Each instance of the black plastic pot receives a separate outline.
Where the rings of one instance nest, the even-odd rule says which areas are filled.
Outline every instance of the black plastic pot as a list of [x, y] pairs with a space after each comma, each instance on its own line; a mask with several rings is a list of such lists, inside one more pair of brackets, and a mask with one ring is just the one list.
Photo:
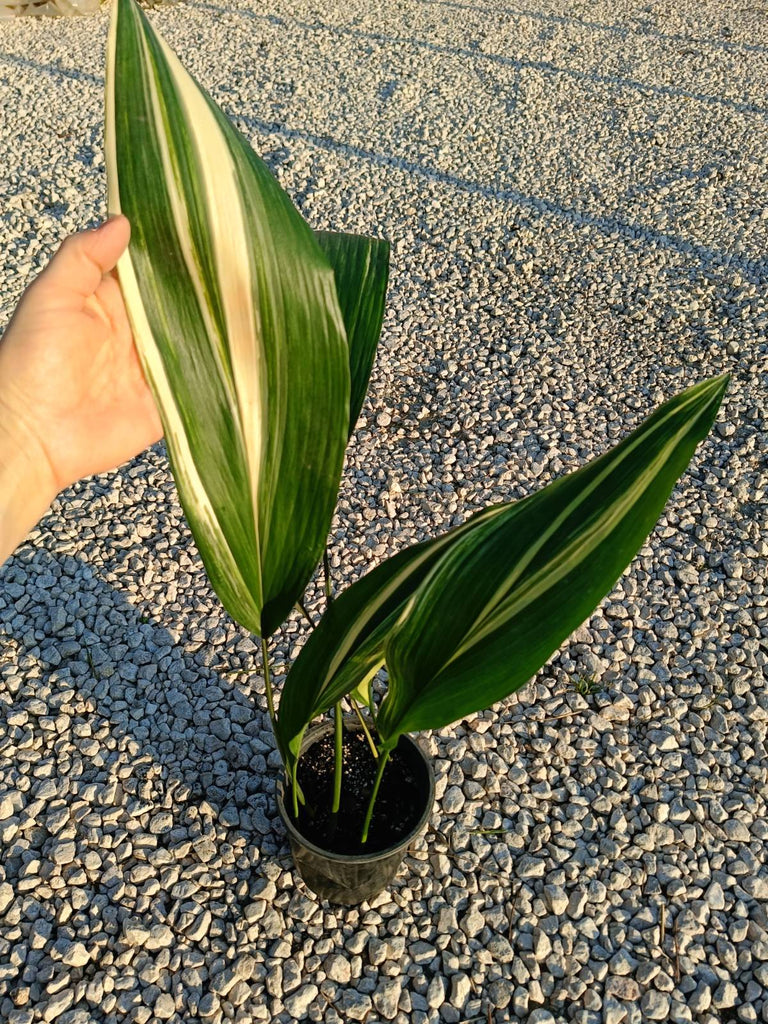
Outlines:
[[[409, 833], [391, 846], [359, 855], [339, 854], [322, 849], [303, 836], [285, 805], [286, 786], [283, 779], [278, 780], [276, 789], [278, 809], [287, 831], [295, 864], [306, 885], [319, 897], [333, 903], [352, 906], [371, 898], [386, 888], [394, 879], [409, 846], [426, 825], [434, 804], [435, 792], [434, 775], [431, 763], [417, 742], [409, 736], [402, 736], [396, 750], [397, 754], [406, 759], [416, 778], [420, 797], [423, 802], [423, 811]], [[301, 749], [303, 753], [334, 728], [333, 723], [327, 722], [307, 730]], [[358, 720], [353, 717], [345, 720], [345, 729], [360, 729]]]

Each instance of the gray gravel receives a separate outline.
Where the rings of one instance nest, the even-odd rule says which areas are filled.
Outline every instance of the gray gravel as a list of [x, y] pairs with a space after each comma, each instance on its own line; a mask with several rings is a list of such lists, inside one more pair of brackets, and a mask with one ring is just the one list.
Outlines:
[[[768, 29], [760, 6], [694, 2], [507, 5], [429, 0], [211, 4], [198, 0], [154, 11], [151, 18], [272, 166], [313, 225], [382, 233], [393, 241], [392, 285], [380, 356], [362, 421], [349, 455], [331, 551], [337, 582], [350, 581], [387, 554], [460, 520], [488, 502], [517, 497], [604, 450], [661, 400], [698, 379], [730, 368], [734, 377], [719, 420], [650, 540], [602, 607], [519, 697], [425, 740], [436, 760], [439, 798], [431, 824], [391, 891], [353, 911], [317, 903], [296, 878], [274, 804], [275, 756], [254, 642], [225, 616], [211, 592], [179, 507], [161, 445], [122, 469], [71, 488], [0, 576], [0, 1018], [10, 1024], [183, 1021], [549, 1022], [768, 1021], [768, 788], [765, 577], [765, 391]], [[0, 27], [0, 325], [61, 238], [105, 214], [101, 116], [106, 13], [87, 19], [8, 22]], [[276, 651], [278, 675], [303, 636], [300, 622], [291, 620]]]

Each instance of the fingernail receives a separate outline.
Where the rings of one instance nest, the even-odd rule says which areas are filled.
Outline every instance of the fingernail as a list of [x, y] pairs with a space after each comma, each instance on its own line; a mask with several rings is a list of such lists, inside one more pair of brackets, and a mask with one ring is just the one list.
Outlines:
[[96, 230], [101, 230], [120, 217], [120, 214], [110, 214], [107, 218]]

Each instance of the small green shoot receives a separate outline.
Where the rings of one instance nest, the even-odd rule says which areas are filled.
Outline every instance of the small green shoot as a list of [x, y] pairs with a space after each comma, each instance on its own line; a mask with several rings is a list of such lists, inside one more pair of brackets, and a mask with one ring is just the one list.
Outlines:
[[573, 681], [573, 687], [574, 691], [585, 698], [591, 696], [604, 690], [603, 685], [592, 676], [584, 675], [580, 675]]

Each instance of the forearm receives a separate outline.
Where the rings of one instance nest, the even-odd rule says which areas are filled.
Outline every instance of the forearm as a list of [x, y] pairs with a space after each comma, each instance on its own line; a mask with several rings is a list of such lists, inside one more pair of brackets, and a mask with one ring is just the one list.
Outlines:
[[8, 411], [0, 404], [0, 566], [8, 558], [47, 511], [56, 495], [56, 490], [52, 483], [51, 472], [34, 439], [26, 440], [18, 425], [7, 422]]

